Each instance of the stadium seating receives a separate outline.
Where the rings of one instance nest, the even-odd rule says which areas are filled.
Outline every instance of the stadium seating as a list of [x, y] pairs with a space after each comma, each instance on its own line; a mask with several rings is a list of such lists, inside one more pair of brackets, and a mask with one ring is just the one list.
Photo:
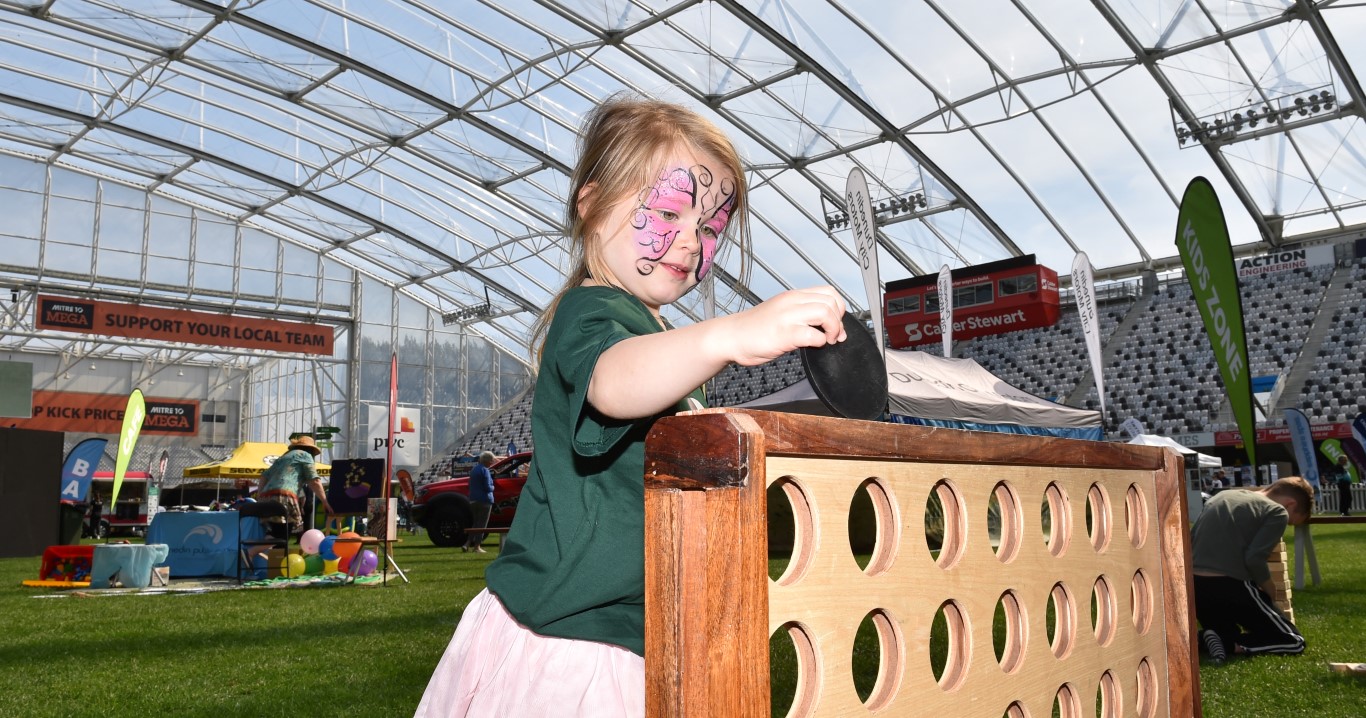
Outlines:
[[[1241, 289], [1251, 376], [1286, 378], [1298, 362], [1313, 361], [1299, 395], [1288, 403], [1302, 406], [1313, 422], [1343, 422], [1366, 410], [1366, 364], [1359, 357], [1366, 321], [1366, 259], [1339, 266], [1326, 265], [1277, 273], [1271, 281], [1245, 280]], [[1158, 282], [1146, 307], [1137, 304], [1132, 292], [1103, 297], [1100, 304], [1102, 348], [1106, 358], [1107, 434], [1115, 433], [1123, 419], [1135, 417], [1152, 433], [1175, 434], [1231, 429], [1218, 369], [1189, 285], [1180, 277]], [[1100, 408], [1076, 308], [1065, 302], [1059, 321], [1054, 326], [958, 341], [954, 356], [970, 357], [1010, 384], [1044, 398], [1062, 401], [1085, 384], [1091, 387], [1078, 405], [1091, 409]], [[777, 391], [805, 378], [797, 353], [790, 353], [758, 367], [729, 366], [707, 385], [711, 406], [734, 406]], [[440, 467], [461, 453], [505, 446], [509, 440], [530, 449], [530, 390], [461, 439], [451, 456], [437, 461], [423, 474], [440, 475]], [[1347, 278], [1340, 300], [1333, 306], [1321, 306], [1334, 277]], [[1323, 337], [1312, 357], [1301, 355], [1316, 326]], [[1137, 305], [1141, 313], [1122, 331], [1124, 317]], [[1277, 411], [1265, 425], [1283, 423]], [[937, 354], [938, 345], [920, 347]]]
[[1352, 420], [1357, 414], [1366, 412], [1366, 367], [1361, 358], [1363, 331], [1366, 327], [1366, 305], [1363, 301], [1363, 293], [1366, 289], [1366, 263], [1358, 262], [1349, 268], [1351, 275], [1346, 285], [1347, 294], [1328, 319], [1327, 332], [1314, 357], [1314, 363], [1303, 391], [1303, 396], [1312, 399], [1304, 409], [1311, 422], [1340, 422]]

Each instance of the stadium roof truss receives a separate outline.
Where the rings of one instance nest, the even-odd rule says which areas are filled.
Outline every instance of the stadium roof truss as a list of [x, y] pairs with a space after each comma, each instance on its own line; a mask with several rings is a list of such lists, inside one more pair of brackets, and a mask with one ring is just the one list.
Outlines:
[[[1235, 243], [1252, 252], [1298, 239], [1346, 237], [1366, 224], [1366, 141], [1362, 129], [1363, 92], [1354, 72], [1366, 48], [1334, 39], [1366, 36], [1366, 7], [1357, 2], [1160, 0], [1154, 2], [933, 0], [893, 3], [846, 0], [567, 0], [231, 0], [0, 0], [0, 154], [90, 175], [144, 194], [147, 209], [171, 201], [278, 238], [324, 274], [340, 266], [392, 286], [525, 361], [530, 324], [561, 283], [566, 251], [561, 217], [579, 122], [597, 101], [620, 90], [636, 90], [690, 103], [721, 124], [742, 147], [753, 195], [752, 252], [722, 257], [714, 297], [722, 312], [740, 309], [787, 288], [830, 282], [858, 308], [867, 305], [844, 214], [843, 181], [854, 166], [869, 176], [878, 216], [882, 281], [1032, 252], [1057, 269], [1083, 249], [1105, 277], [1172, 266], [1175, 214], [1184, 183], [1206, 174], [1223, 197]], [[74, 287], [99, 295], [349, 322], [355, 310], [347, 297], [300, 298], [217, 278], [164, 285], [142, 270], [82, 273], [14, 265], [0, 255], [0, 275], [23, 287]], [[11, 303], [4, 344], [80, 355], [104, 350], [23, 330], [25, 318]], [[676, 305], [670, 319], [684, 323], [705, 315], [704, 291]], [[141, 352], [182, 358], [203, 348], [164, 345]], [[147, 222], [142, 247], [161, 241]]]

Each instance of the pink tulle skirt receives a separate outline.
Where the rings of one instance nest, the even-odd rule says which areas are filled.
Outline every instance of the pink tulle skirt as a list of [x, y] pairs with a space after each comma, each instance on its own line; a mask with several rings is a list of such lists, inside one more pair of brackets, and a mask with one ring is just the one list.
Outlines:
[[644, 717], [644, 659], [622, 647], [596, 642], [541, 636], [520, 625], [486, 588], [469, 603], [447, 648], [435, 670], [416, 711], [415, 718], [444, 717], [452, 718], [578, 716], [595, 718]]

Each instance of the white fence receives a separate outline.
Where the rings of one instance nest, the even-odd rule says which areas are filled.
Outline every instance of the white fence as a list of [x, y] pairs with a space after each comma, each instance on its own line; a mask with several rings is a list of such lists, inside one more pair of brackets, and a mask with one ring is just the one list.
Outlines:
[[[1316, 499], [1319, 506], [1315, 513], [1336, 515], [1341, 513], [1339, 506], [1339, 490], [1335, 482], [1329, 482], [1322, 485]], [[1359, 483], [1352, 485], [1352, 494], [1351, 513], [1356, 514], [1366, 514], [1366, 487]]]

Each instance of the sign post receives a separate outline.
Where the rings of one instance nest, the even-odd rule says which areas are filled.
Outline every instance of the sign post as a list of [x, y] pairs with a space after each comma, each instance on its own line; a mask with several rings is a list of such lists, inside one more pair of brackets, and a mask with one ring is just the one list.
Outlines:
[[323, 449], [330, 449], [334, 448], [334, 442], [331, 440], [334, 435], [338, 435], [342, 432], [339, 427], [331, 426], [315, 426], [313, 432], [318, 448]]

